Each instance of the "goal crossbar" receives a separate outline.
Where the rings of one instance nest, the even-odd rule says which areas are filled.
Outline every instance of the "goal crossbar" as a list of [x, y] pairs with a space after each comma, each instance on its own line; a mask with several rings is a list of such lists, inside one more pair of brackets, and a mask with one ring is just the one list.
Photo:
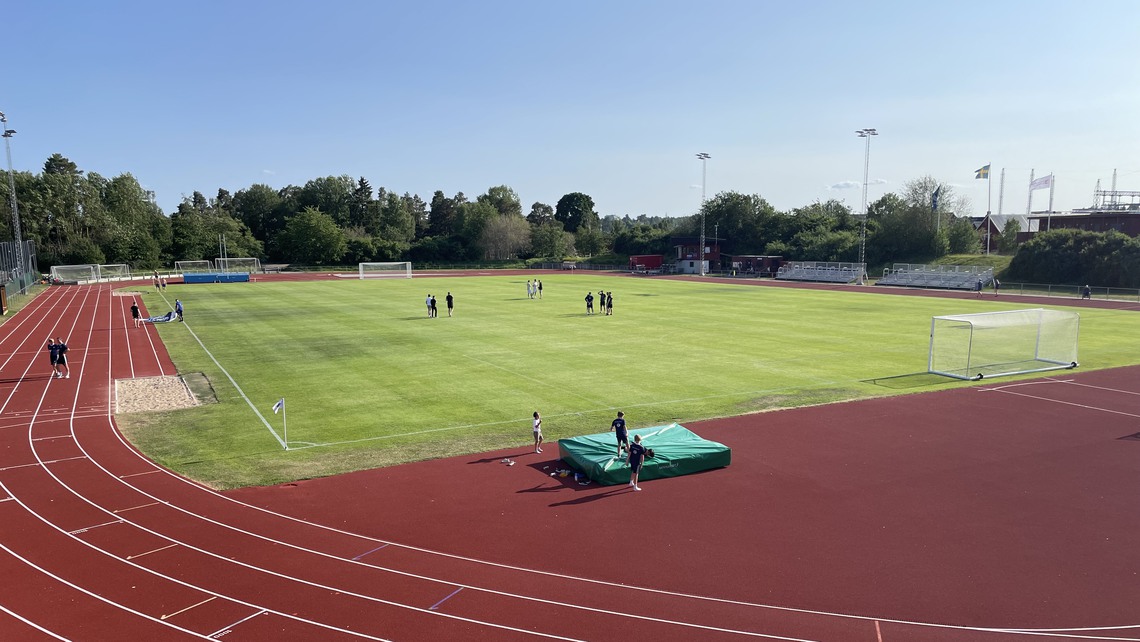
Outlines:
[[1074, 368], [1078, 366], [1079, 313], [1038, 308], [1034, 309], [932, 317], [927, 372], [967, 380]]

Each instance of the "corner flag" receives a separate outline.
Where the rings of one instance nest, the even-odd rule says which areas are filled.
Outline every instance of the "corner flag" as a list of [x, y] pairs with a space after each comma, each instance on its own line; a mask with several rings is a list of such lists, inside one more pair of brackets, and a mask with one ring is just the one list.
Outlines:
[[278, 412], [284, 408], [284, 398], [282, 398], [273, 405], [272, 409], [274, 414], [278, 414]]

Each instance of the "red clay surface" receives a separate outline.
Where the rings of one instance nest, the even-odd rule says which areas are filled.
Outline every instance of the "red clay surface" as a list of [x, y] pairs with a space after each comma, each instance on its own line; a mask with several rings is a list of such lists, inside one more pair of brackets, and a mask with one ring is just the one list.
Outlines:
[[[687, 425], [696, 432], [733, 448], [733, 464], [724, 470], [644, 483], [640, 494], [623, 487], [580, 486], [548, 475], [558, 462], [523, 448], [218, 494], [156, 467], [124, 442], [113, 424], [113, 379], [174, 373], [174, 368], [152, 327], [129, 328], [130, 297], [112, 296], [109, 286], [52, 287], [0, 328], [0, 399], [0, 640], [536, 640], [909, 640], [1140, 639], [1140, 548], [1135, 546], [1140, 459], [1140, 368], [1063, 374], [1027, 382], [986, 382], [973, 388], [754, 415]], [[43, 343], [48, 335], [67, 337], [72, 377], [51, 380]]]

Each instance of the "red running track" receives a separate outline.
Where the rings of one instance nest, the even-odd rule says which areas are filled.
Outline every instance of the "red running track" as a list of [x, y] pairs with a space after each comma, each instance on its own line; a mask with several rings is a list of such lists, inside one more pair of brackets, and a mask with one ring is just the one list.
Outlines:
[[[0, 568], [6, 581], [0, 599], [0, 638], [7, 640], [221, 639], [232, 640], [544, 640], [882, 640], [1140, 639], [1140, 557], [1130, 539], [1140, 526], [1134, 492], [1140, 477], [1137, 411], [1140, 369], [1130, 368], [741, 417], [693, 425], [697, 432], [734, 447], [734, 464], [724, 470], [644, 484], [645, 492], [570, 484], [547, 476], [554, 459], [520, 449], [219, 494], [156, 467], [120, 438], [112, 413], [113, 380], [175, 372], [152, 327], [129, 328], [130, 297], [114, 296], [108, 286], [50, 288], [0, 329], [0, 399]], [[69, 339], [72, 378], [51, 380], [43, 343], [48, 334]], [[498, 464], [507, 455], [522, 465]]]

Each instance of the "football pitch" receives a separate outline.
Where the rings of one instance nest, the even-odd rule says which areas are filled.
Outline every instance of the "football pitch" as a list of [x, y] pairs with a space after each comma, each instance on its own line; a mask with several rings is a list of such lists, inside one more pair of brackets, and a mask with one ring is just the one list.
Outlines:
[[[159, 325], [159, 332], [181, 374], [204, 372], [219, 402], [176, 411], [117, 417], [120, 427], [147, 455], [183, 474], [218, 488], [274, 483], [436, 457], [530, 445], [532, 412], [541, 411], [546, 440], [605, 431], [619, 409], [633, 427], [727, 416], [786, 407], [976, 385], [925, 374], [931, 316], [1035, 307], [1006, 296], [962, 299], [889, 295], [855, 289], [834, 291], [585, 274], [543, 275], [543, 299], [527, 299], [526, 276], [444, 277], [172, 286], [166, 296], [184, 301], [187, 323]], [[1080, 352], [1082, 370], [1140, 364], [1140, 316], [1127, 310], [1081, 309]], [[613, 291], [614, 316], [585, 315], [585, 294]], [[283, 418], [271, 409], [282, 396], [286, 401], [289, 451], [282, 449]], [[423, 300], [429, 292], [439, 299], [439, 317], [429, 320]], [[444, 298], [449, 291], [456, 297], [455, 316], [448, 319]]]

